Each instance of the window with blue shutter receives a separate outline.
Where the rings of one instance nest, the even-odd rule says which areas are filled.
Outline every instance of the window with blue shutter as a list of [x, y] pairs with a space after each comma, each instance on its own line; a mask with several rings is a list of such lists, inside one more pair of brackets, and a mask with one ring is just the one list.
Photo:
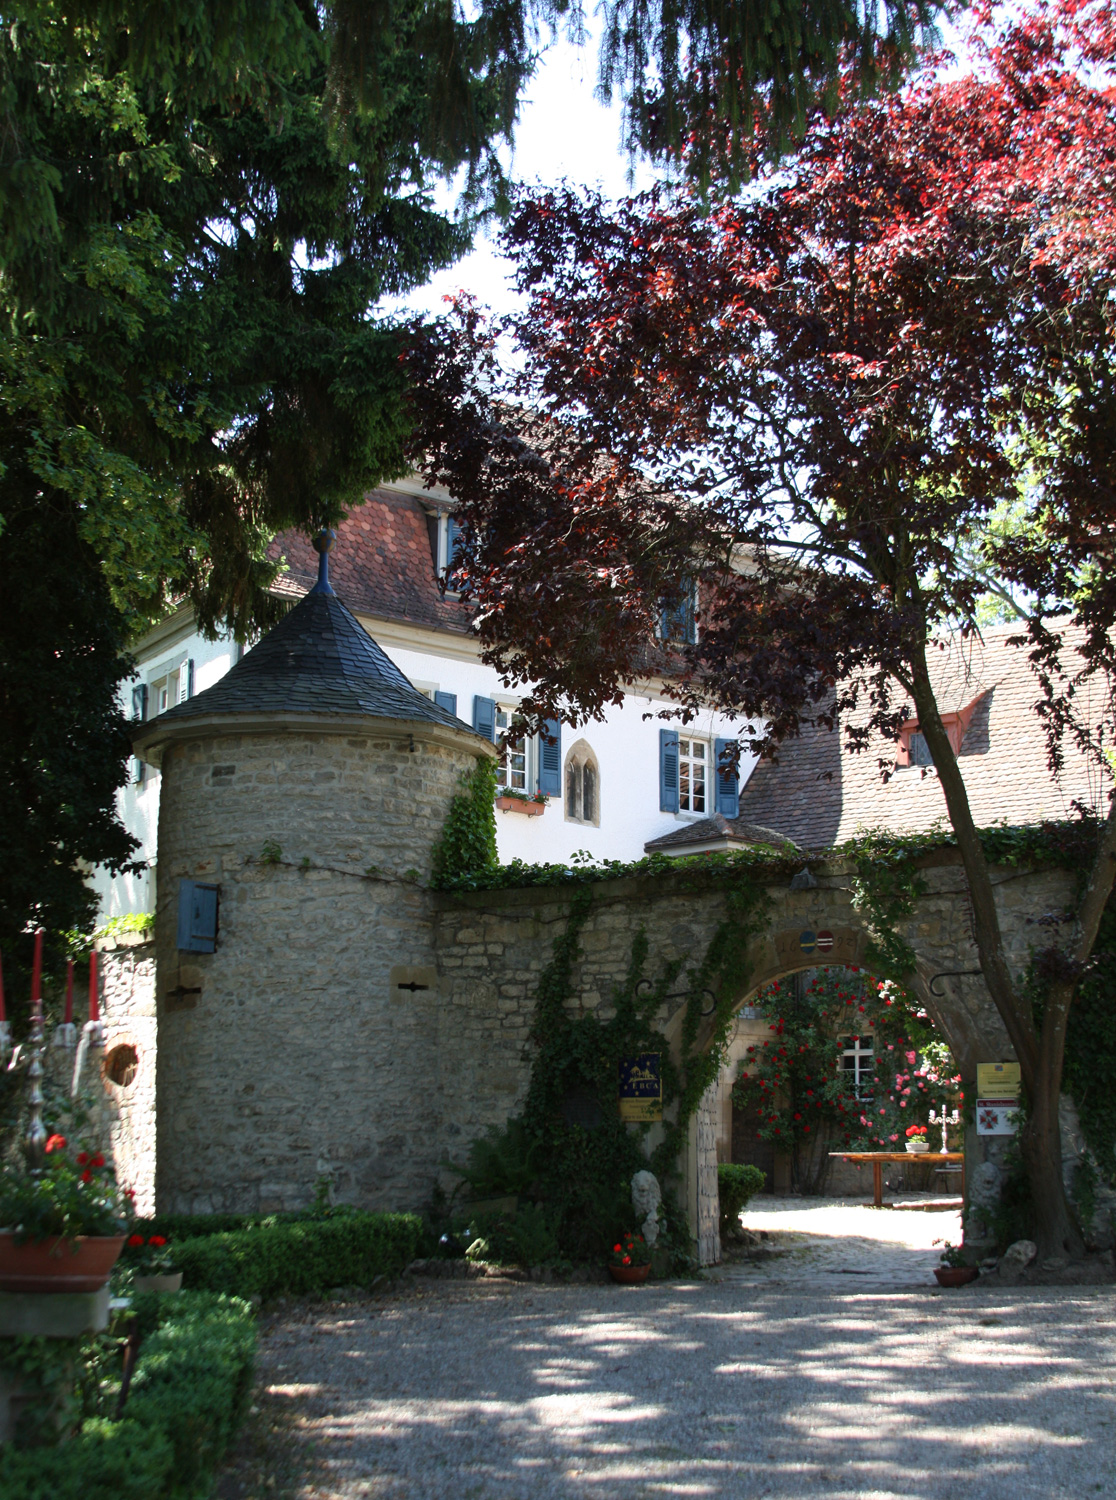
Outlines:
[[442, 691], [435, 691], [433, 696], [435, 704], [455, 716], [457, 715], [457, 695], [453, 693]]
[[561, 748], [561, 724], [558, 719], [545, 720], [539, 740], [538, 790], [545, 795], [559, 797], [562, 791], [561, 778], [562, 755]]
[[204, 953], [215, 952], [218, 924], [218, 886], [182, 879], [179, 884], [177, 948], [181, 951]]
[[696, 585], [690, 583], [686, 587], [683, 597], [676, 603], [670, 606], [664, 605], [660, 612], [659, 634], [663, 641], [678, 644], [696, 642]]
[[715, 744], [716, 810], [726, 817], [735, 819], [739, 814], [739, 792], [738, 769], [736, 764], [728, 765], [722, 761], [722, 754], [735, 741], [716, 739]]
[[458, 545], [463, 536], [463, 528], [454, 517], [450, 516], [447, 520], [446, 535], [447, 539], [446, 550], [446, 571], [449, 572], [453, 570], [456, 560]]
[[475, 694], [473, 702], [473, 726], [476, 731], [494, 744], [496, 727], [495, 721], [496, 709], [495, 700]]
[[183, 698], [188, 701], [194, 696], [195, 664], [193, 659], [189, 659], [186, 663]]
[[679, 737], [678, 730], [660, 729], [660, 752], [659, 771], [660, 793], [660, 810], [668, 812], [679, 812]]
[[[141, 722], [146, 721], [148, 710], [148, 687], [145, 682], [132, 688], [132, 721]], [[138, 757], [133, 757], [131, 778], [134, 785], [140, 786], [144, 785], [146, 774], [146, 766], [143, 760]]]

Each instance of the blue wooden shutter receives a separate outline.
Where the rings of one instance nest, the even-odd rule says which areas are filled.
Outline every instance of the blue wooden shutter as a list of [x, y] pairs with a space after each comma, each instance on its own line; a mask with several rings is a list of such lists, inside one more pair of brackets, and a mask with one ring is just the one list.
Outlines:
[[659, 779], [660, 785], [660, 810], [668, 812], [679, 812], [679, 736], [677, 730], [660, 729]]
[[495, 700], [475, 694], [473, 704], [473, 726], [476, 731], [495, 744]]
[[132, 718], [136, 721], [145, 721], [147, 717], [148, 705], [148, 684], [140, 684], [132, 689]]
[[562, 755], [561, 748], [561, 722], [556, 719], [545, 720], [539, 743], [538, 790], [547, 796], [560, 796], [562, 791], [561, 778]]
[[435, 691], [434, 696], [434, 703], [456, 717], [457, 712], [457, 694], [441, 691]]
[[721, 757], [726, 748], [736, 742], [717, 738], [715, 746], [716, 786], [716, 810], [726, 817], [735, 818], [739, 816], [738, 766], [723, 766]]
[[218, 886], [184, 879], [179, 881], [177, 948], [181, 951], [213, 953], [216, 946], [218, 915]]

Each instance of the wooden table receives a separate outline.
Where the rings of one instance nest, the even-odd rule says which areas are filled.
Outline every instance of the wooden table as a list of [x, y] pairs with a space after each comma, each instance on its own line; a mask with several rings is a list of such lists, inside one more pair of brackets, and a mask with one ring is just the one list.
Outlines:
[[871, 1163], [873, 1167], [874, 1185], [874, 1207], [883, 1208], [883, 1184], [882, 1169], [884, 1163], [909, 1162], [941, 1164], [948, 1163], [960, 1163], [962, 1198], [965, 1193], [965, 1160], [963, 1152], [934, 1153], [930, 1152], [919, 1153], [897, 1152], [830, 1152], [831, 1156], [855, 1163]]

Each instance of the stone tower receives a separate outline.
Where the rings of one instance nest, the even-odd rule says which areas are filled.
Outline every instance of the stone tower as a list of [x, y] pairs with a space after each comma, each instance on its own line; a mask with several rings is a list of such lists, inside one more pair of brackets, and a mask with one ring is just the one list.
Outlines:
[[316, 1180], [328, 1175], [338, 1196], [366, 1207], [411, 1207], [422, 1199], [445, 1156], [436, 977], [428, 895], [431, 855], [461, 775], [494, 747], [414, 688], [338, 599], [328, 583], [329, 533], [319, 539], [320, 567], [317, 586], [215, 686], [144, 725], [135, 737], [136, 754], [161, 769], [156, 915], [157, 1113], [156, 1201], [160, 1211], [250, 1211], [302, 1206], [312, 1197]]

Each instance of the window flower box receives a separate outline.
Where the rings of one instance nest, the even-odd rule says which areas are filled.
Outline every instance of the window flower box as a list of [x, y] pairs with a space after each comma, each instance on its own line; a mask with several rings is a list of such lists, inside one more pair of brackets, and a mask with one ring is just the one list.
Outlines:
[[530, 797], [520, 793], [501, 791], [495, 799], [495, 807], [502, 812], [519, 812], [531, 817], [542, 816], [549, 798], [540, 794]]

